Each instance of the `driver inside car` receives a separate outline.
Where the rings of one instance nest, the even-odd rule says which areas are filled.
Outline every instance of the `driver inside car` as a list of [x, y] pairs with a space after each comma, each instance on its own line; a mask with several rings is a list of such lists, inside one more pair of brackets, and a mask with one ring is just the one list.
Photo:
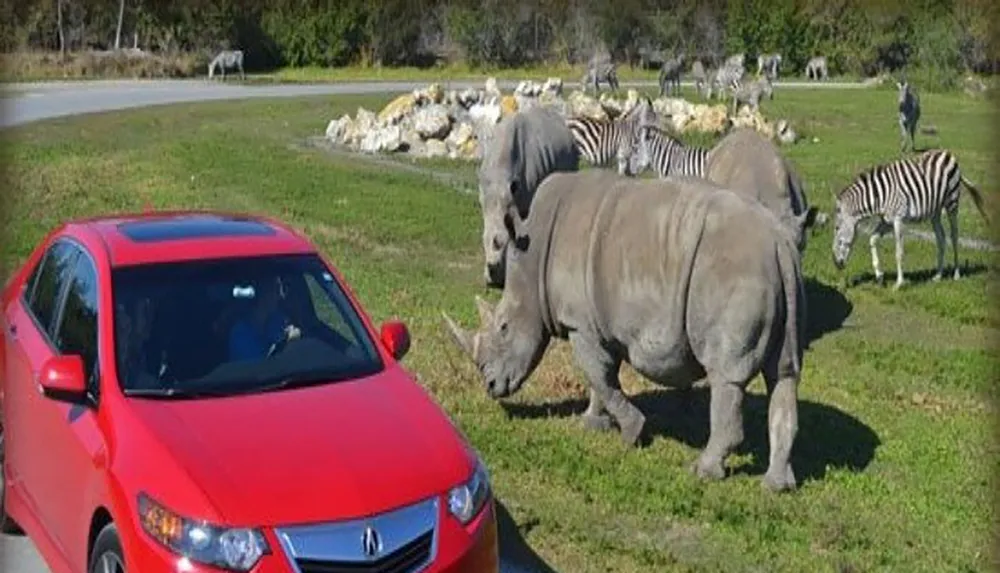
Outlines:
[[230, 330], [229, 339], [229, 357], [231, 361], [257, 360], [266, 357], [283, 341], [298, 338], [301, 334], [300, 330], [290, 323], [287, 317], [281, 310], [278, 304], [282, 294], [281, 286], [277, 278], [272, 278], [258, 281], [256, 291], [257, 295], [249, 312], [234, 323]]

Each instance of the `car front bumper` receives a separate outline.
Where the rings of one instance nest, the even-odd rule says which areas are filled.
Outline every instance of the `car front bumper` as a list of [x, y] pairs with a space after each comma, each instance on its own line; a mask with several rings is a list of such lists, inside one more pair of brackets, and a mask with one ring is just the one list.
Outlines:
[[[477, 517], [464, 526], [442, 512], [436, 524], [434, 550], [431, 559], [419, 569], [418, 573], [497, 573], [499, 569], [499, 544], [494, 500], [491, 498]], [[126, 563], [128, 570], [143, 573], [220, 573], [220, 569], [191, 561], [166, 549], [140, 530], [133, 530], [131, 534], [132, 539], [123, 541], [123, 546], [127, 548]], [[249, 573], [304, 573], [296, 565], [286, 546], [279, 538], [275, 530], [269, 528], [264, 531], [270, 550]]]

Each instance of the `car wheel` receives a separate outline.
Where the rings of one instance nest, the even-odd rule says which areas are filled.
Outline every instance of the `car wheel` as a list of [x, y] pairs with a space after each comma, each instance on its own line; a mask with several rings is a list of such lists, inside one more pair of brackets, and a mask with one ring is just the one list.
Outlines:
[[88, 571], [90, 573], [126, 573], [125, 561], [116, 526], [111, 522], [99, 532], [92, 551]]
[[5, 494], [5, 480], [3, 471], [4, 461], [4, 434], [2, 426], [0, 426], [0, 533], [9, 534], [19, 534], [23, 533], [11, 517], [7, 515], [6, 511]]

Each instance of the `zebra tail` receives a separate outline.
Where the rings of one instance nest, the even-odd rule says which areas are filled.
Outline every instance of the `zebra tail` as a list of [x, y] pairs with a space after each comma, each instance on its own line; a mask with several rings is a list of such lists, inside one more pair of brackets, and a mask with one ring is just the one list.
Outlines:
[[992, 224], [989, 216], [984, 209], [982, 196], [980, 192], [964, 175], [960, 175], [960, 179], [972, 197], [976, 207], [985, 221], [988, 225]]

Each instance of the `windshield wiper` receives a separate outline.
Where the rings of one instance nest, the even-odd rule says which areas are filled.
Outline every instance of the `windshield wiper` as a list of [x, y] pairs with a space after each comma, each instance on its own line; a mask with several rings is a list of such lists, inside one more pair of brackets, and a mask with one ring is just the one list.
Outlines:
[[327, 371], [288, 376], [271, 383], [255, 386], [247, 387], [245, 393], [249, 393], [266, 392], [305, 387], [327, 383], [335, 382], [345, 378], [344, 373], [340, 372], [335, 373]]
[[228, 395], [231, 393], [210, 389], [196, 389], [190, 390], [173, 387], [174, 388], [135, 388], [123, 390], [123, 393], [128, 397], [156, 398], [175, 399], [211, 397], [219, 397]]

